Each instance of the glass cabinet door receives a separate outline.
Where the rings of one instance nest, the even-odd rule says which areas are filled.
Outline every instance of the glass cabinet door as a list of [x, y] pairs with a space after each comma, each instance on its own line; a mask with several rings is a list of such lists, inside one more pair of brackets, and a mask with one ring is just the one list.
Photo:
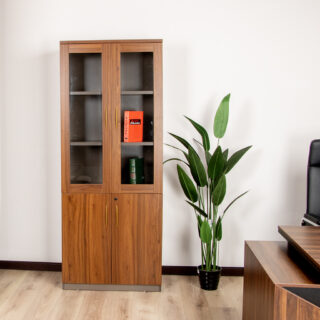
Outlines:
[[73, 53], [69, 55], [69, 72], [70, 108], [69, 107], [70, 123], [70, 184], [103, 184], [102, 155], [102, 91], [101, 58], [101, 53]]
[[154, 130], [153, 77], [153, 52], [123, 52], [121, 55], [121, 184], [153, 184], [154, 178], [153, 174], [154, 168]]
[[116, 84], [114, 92], [115, 126], [113, 141], [113, 151], [115, 164], [113, 172], [113, 192], [144, 192], [151, 193], [162, 192], [162, 188], [160, 176], [162, 176], [162, 116], [161, 59], [161, 46], [154, 44], [136, 44], [132, 45], [119, 45], [113, 56], [116, 67], [114, 72], [117, 76]]
[[107, 95], [105, 87], [107, 82], [105, 62], [105, 45], [98, 44], [96, 48], [91, 45], [79, 44], [66, 47], [62, 49], [62, 74], [66, 74], [65, 78], [61, 77], [62, 93], [62, 147], [63, 151], [62, 156], [62, 183], [64, 192], [107, 192], [108, 161], [105, 160], [110, 151], [108, 150], [109, 144], [107, 136], [107, 112], [105, 100]]

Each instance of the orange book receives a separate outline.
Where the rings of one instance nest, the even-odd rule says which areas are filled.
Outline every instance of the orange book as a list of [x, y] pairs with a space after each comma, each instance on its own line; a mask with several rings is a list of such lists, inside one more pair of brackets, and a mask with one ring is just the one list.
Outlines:
[[124, 142], [142, 142], [143, 140], [143, 111], [124, 111]]

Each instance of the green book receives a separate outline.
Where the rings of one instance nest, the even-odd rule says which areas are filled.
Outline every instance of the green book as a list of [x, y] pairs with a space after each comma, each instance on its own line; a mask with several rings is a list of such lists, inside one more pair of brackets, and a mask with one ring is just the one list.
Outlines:
[[144, 159], [142, 158], [130, 158], [129, 160], [130, 180], [130, 184], [143, 184], [144, 182]]

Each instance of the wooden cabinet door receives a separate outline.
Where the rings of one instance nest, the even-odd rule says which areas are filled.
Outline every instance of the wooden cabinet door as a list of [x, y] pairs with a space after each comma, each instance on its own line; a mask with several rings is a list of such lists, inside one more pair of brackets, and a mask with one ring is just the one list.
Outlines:
[[111, 283], [111, 219], [110, 195], [98, 194], [62, 194], [62, 238], [63, 252], [62, 271], [63, 283], [76, 284], [106, 284]]
[[112, 194], [112, 284], [140, 285], [161, 285], [161, 250], [162, 228], [162, 195], [158, 194]]

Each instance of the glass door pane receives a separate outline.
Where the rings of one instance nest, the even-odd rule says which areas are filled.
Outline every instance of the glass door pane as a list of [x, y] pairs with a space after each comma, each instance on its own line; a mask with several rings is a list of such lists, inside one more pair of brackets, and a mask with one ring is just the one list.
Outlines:
[[121, 184], [153, 184], [154, 160], [154, 112], [153, 77], [153, 52], [126, 52], [121, 54]]
[[101, 53], [74, 53], [69, 55], [69, 61], [70, 115], [70, 176], [71, 184], [103, 184], [102, 147], [102, 90], [101, 57]]

